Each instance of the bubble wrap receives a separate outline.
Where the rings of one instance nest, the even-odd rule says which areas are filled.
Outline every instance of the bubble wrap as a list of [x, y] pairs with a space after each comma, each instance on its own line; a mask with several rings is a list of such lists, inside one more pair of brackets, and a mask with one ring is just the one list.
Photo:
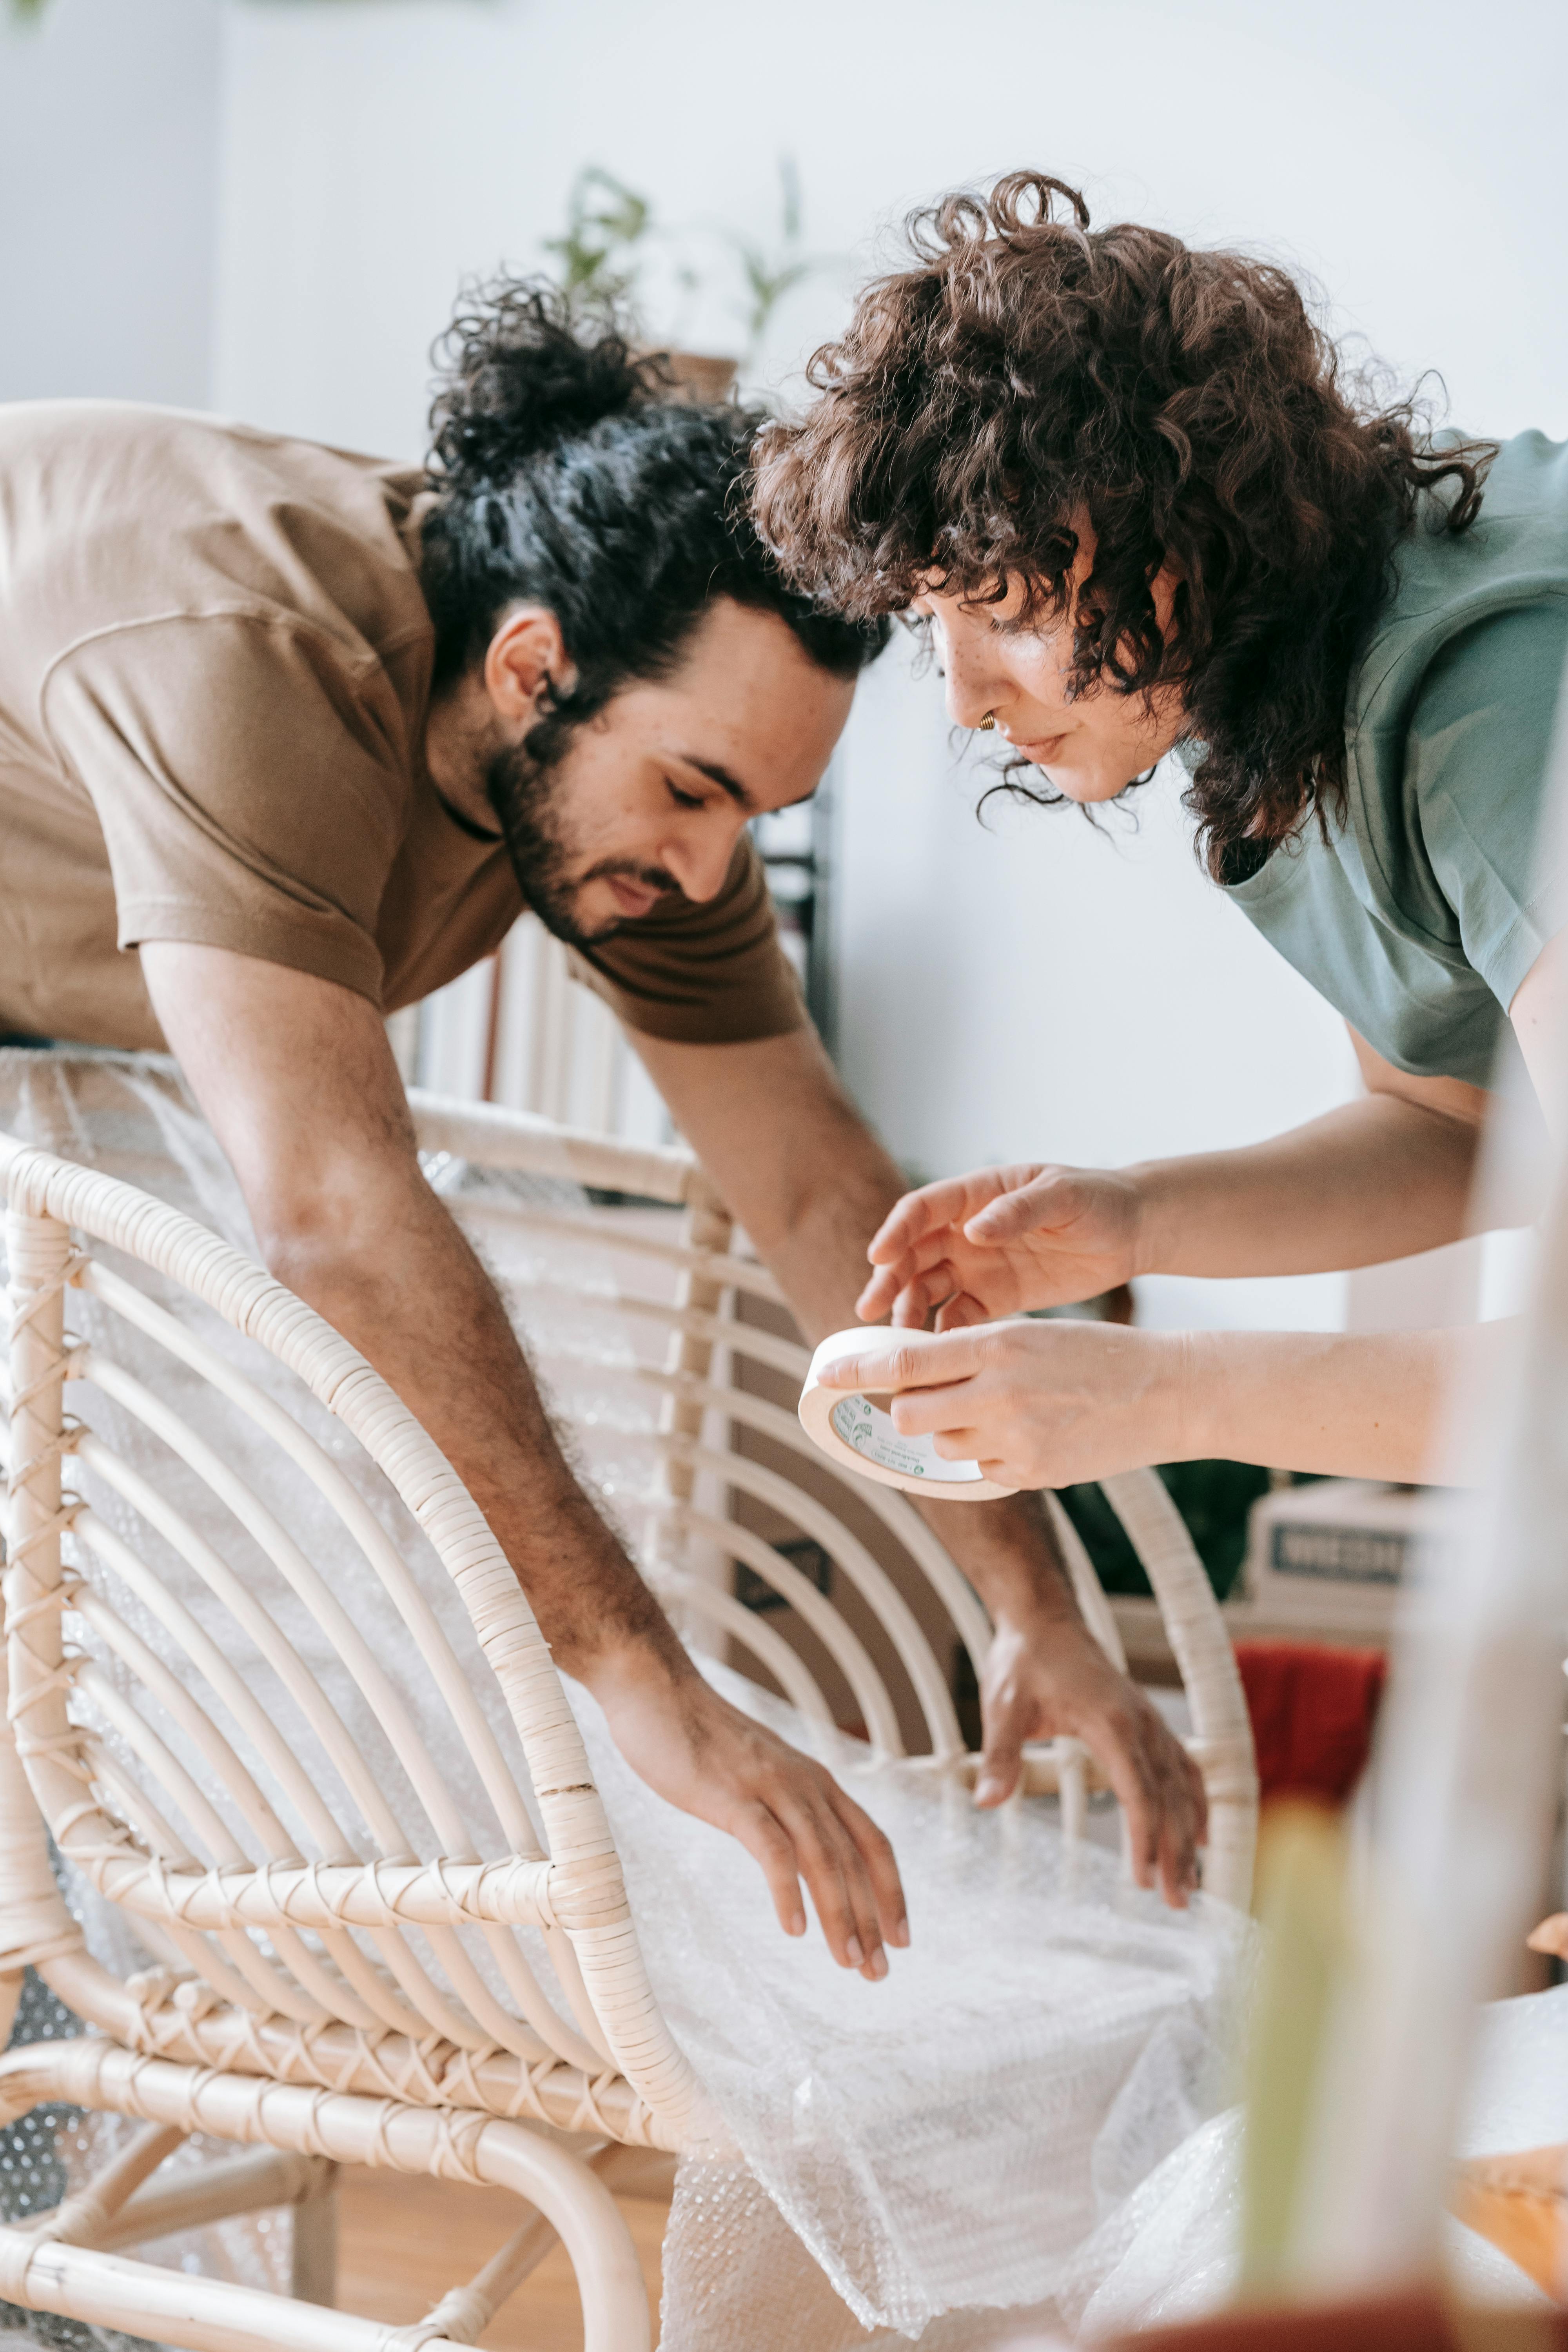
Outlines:
[[[1237, 2289], [1240, 2263], [1242, 2116], [1235, 2109], [1216, 2116], [1166, 2159], [1089, 2241], [1062, 2296], [1064, 2315], [1087, 2340], [1194, 2319], [1225, 2305]], [[1561, 2143], [1568, 2134], [1568, 1986], [1552, 1991], [1495, 2003], [1483, 2011], [1466, 2116], [1456, 2154], [1462, 2156], [1507, 2153]], [[1472, 2302], [1543, 2305], [1547, 2300], [1529, 2278], [1489, 2242], [1450, 2218], [1444, 2222], [1445, 2254], [1458, 2288]]]
[[[665, 2352], [833, 2352], [834, 2346], [917, 2341], [929, 2352], [1003, 2343], [1068, 2294], [1086, 2304], [1084, 2259], [1160, 2166], [1224, 2105], [1235, 1999], [1248, 1949], [1246, 1924], [1213, 1903], [1176, 1916], [1124, 1883], [1115, 1858], [1089, 1845], [1064, 1851], [1051, 1810], [1038, 1805], [984, 1815], [916, 1766], [873, 1765], [860, 1743], [816, 1736], [789, 1709], [721, 1667], [704, 1664], [727, 1692], [824, 1759], [894, 1840], [909, 1895], [913, 1943], [876, 1987], [834, 1967], [816, 1931], [798, 1943], [780, 1934], [760, 1873], [738, 1844], [656, 1800], [622, 1763], [592, 1700], [572, 1689], [620, 1851], [654, 1990], [714, 2102], [722, 2147], [683, 2159], [666, 2251]], [[255, 1248], [231, 1173], [170, 1073], [111, 1056], [66, 1057], [0, 1051], [0, 1124], [163, 1196], [246, 1249]], [[487, 1853], [503, 1850], [495, 1819], [410, 1637], [308, 1483], [218, 1408], [168, 1360], [116, 1320], [112, 1350], [222, 1442], [364, 1625], [395, 1684], [415, 1702], [435, 1757]], [[621, 1379], [635, 1353], [612, 1310], [606, 1264], [600, 1315], [549, 1295], [552, 1241], [481, 1233], [528, 1338], [564, 1320], [577, 1360], [564, 1381], [584, 1470], [614, 1510], [647, 1486], [650, 1401]], [[510, 1760], [519, 1748], [456, 1594], [398, 1501], [291, 1377], [152, 1279], [147, 1286], [290, 1406], [364, 1492], [418, 1576]], [[436, 1850], [403, 1776], [345, 1673], [264, 1559], [164, 1456], [159, 1477], [247, 1576], [317, 1673], [426, 1854]], [[89, 1496], [168, 1579], [248, 1675], [268, 1671], [237, 1651], [237, 1629], [111, 1494]], [[146, 1460], [146, 1438], [89, 1387], [71, 1402], [129, 1460]], [[143, 1611], [114, 1589], [121, 1613], [177, 1672], [184, 1664]], [[354, 1810], [323, 1756], [312, 1767], [341, 1819], [358, 1831]], [[79, 1295], [69, 1302], [73, 1329], [96, 1337], [103, 1309]], [[463, 1170], [433, 1171], [460, 1212], [470, 1190]], [[554, 1988], [537, 1938], [523, 1939], [547, 1993]], [[104, 1573], [79, 1550], [75, 1560], [96, 1582]]]

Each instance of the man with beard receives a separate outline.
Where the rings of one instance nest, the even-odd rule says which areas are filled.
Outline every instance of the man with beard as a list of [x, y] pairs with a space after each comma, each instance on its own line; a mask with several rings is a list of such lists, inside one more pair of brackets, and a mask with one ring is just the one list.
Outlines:
[[[0, 1023], [14, 1035], [171, 1049], [238, 1175], [268, 1265], [363, 1351], [422, 1420], [488, 1513], [563, 1669], [592, 1687], [628, 1761], [669, 1801], [737, 1835], [763, 1867], [784, 1927], [804, 1931], [803, 1877], [837, 1960], [878, 1978], [907, 1932], [895, 1862], [879, 1832], [823, 1770], [723, 1703], [698, 1676], [636, 1570], [570, 1474], [495, 1291], [423, 1176], [384, 1020], [491, 952], [526, 904], [574, 948], [581, 974], [610, 999], [685, 1132], [815, 1335], [851, 1321], [868, 1243], [902, 1184], [837, 1085], [779, 948], [746, 821], [810, 796], [846, 719], [858, 672], [881, 641], [786, 589], [745, 521], [741, 488], [755, 418], [672, 404], [614, 332], [579, 333], [548, 290], [502, 282], [455, 321], [427, 469], [400, 467], [198, 417], [109, 404], [50, 404], [0, 410]], [[931, 1515], [990, 1605], [999, 1633], [986, 1679], [983, 1801], [1009, 1792], [1024, 1738], [1070, 1730], [1097, 1751], [1129, 1810], [1140, 1874], [1183, 1900], [1202, 1825], [1202, 1786], [1151, 1707], [1106, 1662], [1078, 1620], [1037, 1498]]]

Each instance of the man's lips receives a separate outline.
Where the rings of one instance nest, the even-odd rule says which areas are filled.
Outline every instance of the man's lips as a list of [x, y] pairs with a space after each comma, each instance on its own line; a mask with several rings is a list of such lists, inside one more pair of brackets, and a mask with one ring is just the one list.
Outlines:
[[621, 912], [629, 918], [640, 917], [649, 912], [663, 895], [661, 891], [620, 877], [611, 875], [603, 877]]

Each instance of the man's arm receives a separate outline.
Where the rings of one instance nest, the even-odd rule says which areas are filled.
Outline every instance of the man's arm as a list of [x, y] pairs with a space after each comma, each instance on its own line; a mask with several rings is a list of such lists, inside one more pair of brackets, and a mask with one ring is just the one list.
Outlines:
[[[783, 1287], [811, 1339], [853, 1324], [869, 1241], [903, 1187], [899, 1171], [848, 1100], [815, 1033], [805, 1029], [755, 1043], [726, 1045], [676, 1045], [639, 1035], [633, 1041], [681, 1129]], [[1160, 1878], [1170, 1899], [1178, 1899], [1192, 1880], [1205, 1813], [1200, 1777], [1152, 1705], [1107, 1659], [1083, 1625], [1039, 1496], [988, 1504], [921, 1503], [920, 1507], [987, 1604], [997, 1632], [981, 1689], [985, 1738], [977, 1801], [999, 1804], [1016, 1787], [1024, 1741], [1067, 1732], [1080, 1738], [1100, 1760], [1126, 1810], [1140, 1882]]]
[[908, 1941], [897, 1871], [887, 1840], [823, 1770], [730, 1706], [701, 1680], [633, 1565], [571, 1475], [495, 1289], [418, 1167], [412, 1121], [379, 1013], [353, 991], [296, 971], [210, 947], [156, 942], [140, 951], [155, 1012], [192, 1088], [238, 1176], [267, 1265], [363, 1352], [424, 1424], [466, 1482], [511, 1561], [560, 1666], [592, 1688], [628, 1762], [667, 1800], [735, 1835], [764, 1869], [782, 1924], [795, 1934], [805, 1927], [798, 1880], [804, 1875], [835, 1957], [873, 1977], [887, 1973], [881, 1941]]

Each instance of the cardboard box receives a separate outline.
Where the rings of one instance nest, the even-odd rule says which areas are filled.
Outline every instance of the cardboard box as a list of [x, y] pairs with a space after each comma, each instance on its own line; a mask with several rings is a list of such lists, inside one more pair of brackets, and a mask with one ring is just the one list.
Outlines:
[[1259, 1498], [1250, 1512], [1243, 1585], [1247, 1600], [1272, 1622], [1300, 1625], [1305, 1633], [1328, 1624], [1363, 1627], [1370, 1640], [1383, 1637], [1390, 1628], [1399, 1592], [1416, 1572], [1422, 1548], [1443, 1532], [1445, 1498], [1436, 1490], [1356, 1480], [1328, 1479], [1276, 1490]]

